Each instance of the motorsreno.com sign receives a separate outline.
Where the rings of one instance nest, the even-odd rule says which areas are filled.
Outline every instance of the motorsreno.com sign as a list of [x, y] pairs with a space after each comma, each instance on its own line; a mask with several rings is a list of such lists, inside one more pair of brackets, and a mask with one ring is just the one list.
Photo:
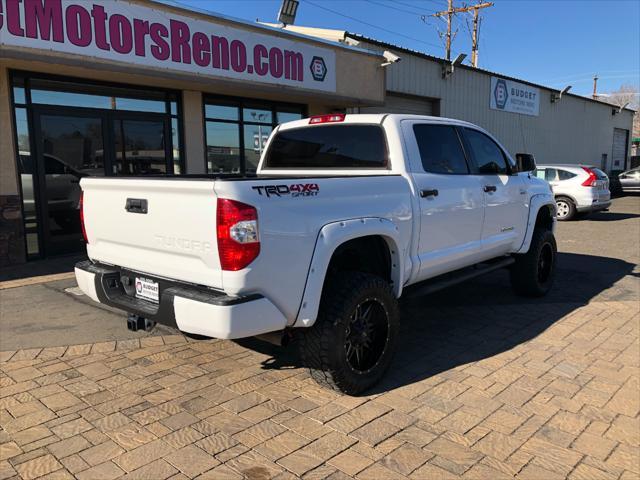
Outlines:
[[223, 77], [334, 92], [336, 87], [335, 66], [335, 53], [331, 50], [276, 36], [261, 34], [208, 21], [198, 20], [119, 0], [98, 1], [72, 0], [0, 0], [0, 45], [43, 49], [216, 77]]
[[491, 109], [534, 116], [539, 116], [540, 94], [539, 89], [528, 85], [496, 77], [491, 77], [490, 106]]

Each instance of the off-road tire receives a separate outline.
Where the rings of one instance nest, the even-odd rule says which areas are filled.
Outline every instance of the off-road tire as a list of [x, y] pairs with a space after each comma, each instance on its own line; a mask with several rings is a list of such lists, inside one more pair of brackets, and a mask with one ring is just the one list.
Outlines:
[[556, 217], [558, 221], [568, 221], [574, 219], [576, 215], [577, 211], [575, 204], [570, 198], [560, 196], [555, 198], [555, 202], [556, 200], [557, 213]]
[[545, 295], [552, 287], [555, 275], [557, 258], [557, 248], [555, 238], [551, 230], [539, 227], [534, 230], [529, 250], [526, 254], [515, 255], [515, 263], [511, 266], [510, 273], [511, 285], [517, 294], [530, 297], [540, 297]]
[[[305, 366], [310, 369], [310, 374], [319, 384], [350, 395], [355, 395], [371, 387], [379, 381], [391, 363], [399, 330], [399, 314], [398, 303], [388, 282], [375, 275], [357, 272], [339, 272], [328, 279], [323, 292], [318, 318], [312, 327], [301, 329], [298, 343], [301, 357]], [[379, 312], [386, 312], [386, 343], [377, 363], [365, 371], [358, 371], [352, 367], [347, 359], [347, 332], [350, 331], [351, 319], [358, 306], [367, 301], [379, 304]], [[385, 329], [377, 328], [378, 333]]]

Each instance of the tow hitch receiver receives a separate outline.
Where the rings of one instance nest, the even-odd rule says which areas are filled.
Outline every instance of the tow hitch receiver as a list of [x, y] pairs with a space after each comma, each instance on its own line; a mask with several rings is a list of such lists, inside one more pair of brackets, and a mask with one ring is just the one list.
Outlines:
[[129, 313], [127, 320], [127, 326], [128, 330], [136, 332], [136, 331], [143, 330], [148, 332], [152, 330], [155, 326], [156, 322], [152, 320], [145, 318], [135, 314]]

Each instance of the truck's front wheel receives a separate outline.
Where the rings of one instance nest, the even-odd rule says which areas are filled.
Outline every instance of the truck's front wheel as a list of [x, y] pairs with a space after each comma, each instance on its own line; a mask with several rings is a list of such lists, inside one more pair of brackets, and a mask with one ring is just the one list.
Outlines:
[[512, 265], [510, 275], [512, 286], [516, 293], [524, 296], [535, 297], [539, 297], [544, 295], [550, 290], [554, 280], [556, 266], [557, 248], [555, 238], [552, 231], [547, 229], [538, 227], [534, 230], [532, 239], [528, 253], [515, 256], [515, 263]]
[[318, 317], [313, 326], [303, 330], [299, 342], [302, 359], [310, 371], [312, 377], [321, 384], [350, 395], [358, 394], [377, 383], [388, 368], [392, 358], [399, 327], [399, 313], [397, 301], [388, 282], [377, 276], [358, 272], [342, 272], [329, 280], [325, 287]]

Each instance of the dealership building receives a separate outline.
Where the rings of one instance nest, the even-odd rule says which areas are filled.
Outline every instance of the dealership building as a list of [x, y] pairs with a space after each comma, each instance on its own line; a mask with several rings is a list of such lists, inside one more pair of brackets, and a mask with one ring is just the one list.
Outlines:
[[277, 124], [309, 115], [332, 112], [399, 112], [447, 116], [471, 121], [493, 132], [511, 152], [534, 153], [540, 163], [590, 163], [612, 171], [626, 168], [633, 112], [589, 99], [463, 65], [452, 66], [444, 60], [339, 30], [256, 24], [148, 0], [99, 0], [76, 2], [70, 0], [0, 1], [0, 266], [81, 251], [83, 246], [78, 215], [79, 179], [86, 175], [110, 176], [127, 175], [246, 173], [254, 172], [266, 138]]

